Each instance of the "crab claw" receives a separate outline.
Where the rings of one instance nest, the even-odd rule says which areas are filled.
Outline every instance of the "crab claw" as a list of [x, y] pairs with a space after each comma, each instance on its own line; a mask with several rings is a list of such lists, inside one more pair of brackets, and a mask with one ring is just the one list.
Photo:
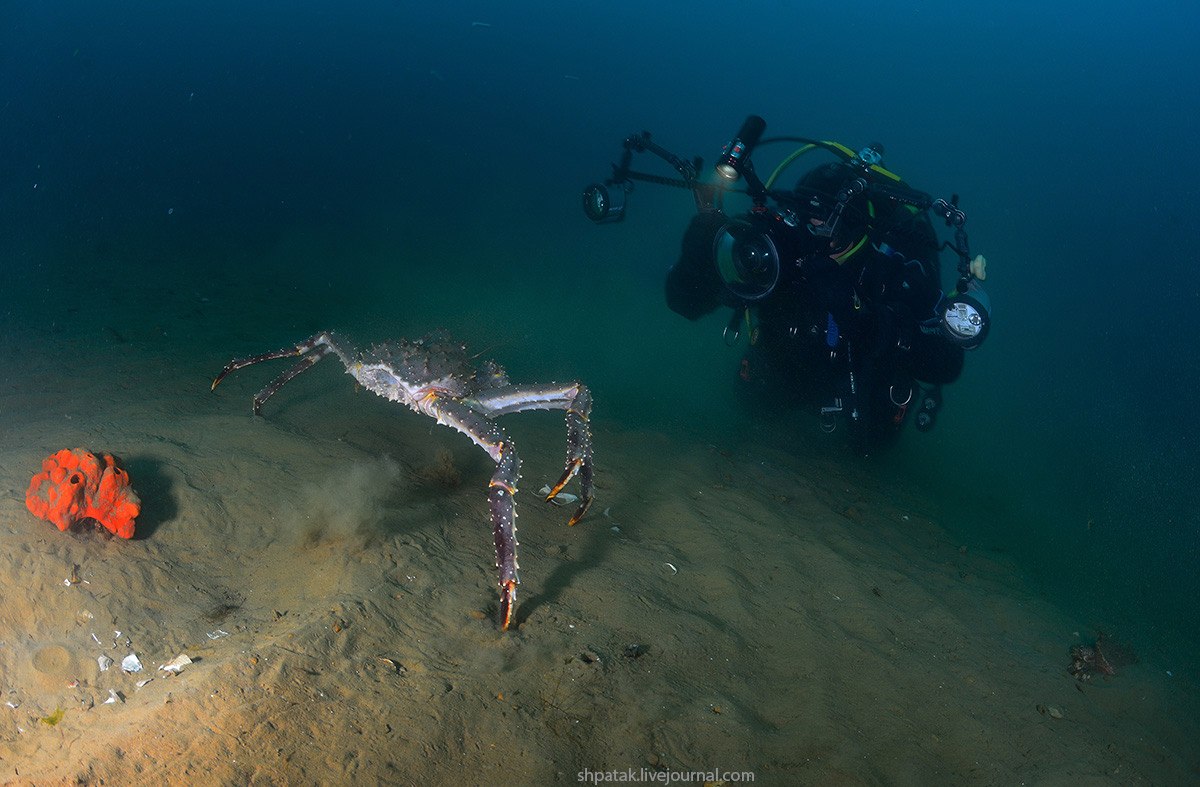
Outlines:
[[502, 632], [508, 630], [516, 603], [517, 581], [509, 579], [501, 585], [501, 597], [500, 608], [501, 628]]

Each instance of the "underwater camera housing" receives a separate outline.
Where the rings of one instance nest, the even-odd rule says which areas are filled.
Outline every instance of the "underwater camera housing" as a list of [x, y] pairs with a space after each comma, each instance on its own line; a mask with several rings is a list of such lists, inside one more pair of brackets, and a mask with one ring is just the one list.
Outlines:
[[[763, 118], [750, 114], [722, 149], [709, 179], [702, 183], [703, 159], [686, 160], [655, 144], [646, 130], [625, 138], [620, 162], [612, 165], [613, 173], [606, 181], [589, 184], [582, 192], [583, 211], [594, 224], [615, 223], [624, 218], [635, 180], [691, 190], [699, 212], [720, 212], [727, 192], [748, 195], [754, 207], [720, 227], [713, 241], [713, 256], [717, 273], [735, 304], [749, 305], [770, 295], [780, 279], [782, 262], [813, 251], [804, 247], [815, 239], [833, 239], [841, 222], [856, 213], [854, 206], [863, 196], [877, 205], [885, 202], [938, 216], [955, 232], [954, 241], [941, 243], [958, 255], [956, 290], [942, 299], [927, 326], [966, 350], [982, 344], [990, 329], [990, 300], [978, 282], [985, 277], [974, 270], [964, 226], [967, 216], [958, 206], [958, 194], [945, 201], [912, 188], [883, 166], [883, 147], [876, 142], [856, 150], [839, 143], [796, 137], [761, 138], [767, 126]], [[801, 190], [772, 188], [783, 171], [803, 153], [818, 149], [834, 155], [845, 175], [828, 195], [806, 194]], [[756, 173], [752, 157], [757, 146], [781, 142], [798, 143], [801, 147], [785, 159], [764, 182]], [[680, 177], [672, 178], [635, 171], [631, 168], [634, 153], [650, 152], [673, 167]], [[808, 212], [819, 203], [825, 218], [802, 225], [796, 213]], [[859, 239], [853, 250], [869, 240], [870, 227], [853, 231]], [[841, 264], [839, 255], [829, 255]]]
[[780, 275], [780, 265], [779, 252], [769, 233], [753, 223], [743, 220], [734, 220], [722, 226], [716, 235], [713, 245], [713, 255], [717, 271], [729, 293], [740, 301], [751, 302], [764, 298], [774, 290]]

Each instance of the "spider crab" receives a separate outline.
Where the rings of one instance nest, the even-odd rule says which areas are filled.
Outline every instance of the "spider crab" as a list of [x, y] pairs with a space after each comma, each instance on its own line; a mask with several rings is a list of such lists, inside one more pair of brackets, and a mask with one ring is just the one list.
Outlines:
[[566, 410], [567, 453], [564, 471], [544, 499], [551, 502], [576, 475], [580, 483], [580, 504], [567, 524], [574, 525], [584, 516], [594, 498], [591, 438], [588, 422], [592, 395], [582, 383], [533, 385], [511, 385], [503, 368], [491, 360], [476, 365], [464, 348], [439, 330], [419, 339], [380, 343], [361, 353], [330, 332], [321, 332], [292, 347], [228, 362], [211, 385], [213, 390], [230, 372], [264, 361], [298, 356], [301, 360], [258, 392], [253, 399], [253, 414], [260, 415], [263, 404], [286, 383], [328, 355], [335, 354], [360, 385], [386, 399], [403, 404], [465, 434], [497, 463], [489, 484], [488, 496], [499, 577], [501, 630], [507, 630], [511, 622], [519, 583], [514, 503], [520, 463], [514, 444], [492, 419], [508, 413], [532, 410]]

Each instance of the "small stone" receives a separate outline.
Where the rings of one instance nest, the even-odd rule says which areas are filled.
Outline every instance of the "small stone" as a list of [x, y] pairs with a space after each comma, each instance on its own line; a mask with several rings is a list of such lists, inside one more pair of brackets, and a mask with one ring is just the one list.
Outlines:
[[1050, 717], [1056, 719], [1060, 719], [1064, 718], [1064, 714], [1062, 710], [1055, 706], [1047, 706], [1047, 712]]
[[185, 654], [179, 654], [176, 658], [158, 668], [171, 673], [178, 673], [182, 671], [184, 667], [193, 663], [189, 656]]

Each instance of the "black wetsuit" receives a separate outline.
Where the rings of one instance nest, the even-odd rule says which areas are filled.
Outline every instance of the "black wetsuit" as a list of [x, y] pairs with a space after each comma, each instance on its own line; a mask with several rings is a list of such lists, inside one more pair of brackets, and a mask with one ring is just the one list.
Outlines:
[[780, 257], [780, 278], [772, 293], [752, 304], [737, 301], [725, 288], [714, 261], [713, 241], [728, 217], [716, 211], [697, 214], [685, 232], [680, 258], [667, 274], [666, 299], [670, 309], [693, 321], [723, 305], [741, 310], [750, 304], [756, 327], [751, 332], [752, 345], [741, 365], [740, 376], [752, 390], [766, 394], [768, 402], [833, 407], [840, 398], [856, 447], [865, 450], [898, 430], [920, 381], [936, 387], [956, 380], [963, 366], [963, 351], [929, 327], [942, 293], [938, 257], [939, 242], [927, 215], [901, 205], [878, 205], [867, 242], [840, 263], [828, 255], [829, 240], [812, 236], [803, 221], [795, 227], [764, 219]]

